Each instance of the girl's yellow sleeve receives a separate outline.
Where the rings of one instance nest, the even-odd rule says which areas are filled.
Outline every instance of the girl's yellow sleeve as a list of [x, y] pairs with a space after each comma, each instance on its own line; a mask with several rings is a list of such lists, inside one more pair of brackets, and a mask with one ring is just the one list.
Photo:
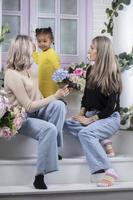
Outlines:
[[38, 52], [34, 51], [32, 54], [33, 59], [36, 64], [38, 64]]

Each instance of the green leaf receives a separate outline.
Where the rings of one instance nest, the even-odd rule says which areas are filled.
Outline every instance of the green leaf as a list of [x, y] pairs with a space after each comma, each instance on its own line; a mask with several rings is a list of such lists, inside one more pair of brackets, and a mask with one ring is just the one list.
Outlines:
[[110, 18], [113, 12], [113, 10], [109, 10], [108, 15], [109, 13]]
[[118, 8], [119, 10], [123, 10], [124, 7], [121, 3]]
[[131, 0], [123, 0], [123, 4], [128, 5], [131, 3]]
[[109, 13], [109, 10], [111, 9], [107, 8], [105, 12], [108, 13]]
[[118, 12], [114, 12], [115, 17], [118, 17]]
[[10, 33], [10, 29], [8, 24], [6, 24], [2, 25], [2, 27], [0, 29], [0, 43], [2, 43], [4, 41], [6, 34]]
[[5, 40], [4, 39], [2, 36], [0, 39], [0, 43], [1, 43]]
[[105, 21], [104, 24], [105, 26], [109, 26], [108, 25]]
[[123, 107], [123, 112], [127, 113], [128, 112], [128, 108], [126, 106], [124, 109]]
[[119, 54], [119, 58], [125, 59], [124, 58], [128, 55], [126, 54], [128, 53], [124, 52]]
[[123, 0], [118, 0], [118, 4], [122, 4], [123, 2]]
[[112, 4], [112, 9], [114, 10], [115, 9], [117, 5], [116, 2], [112, 2], [111, 6]]
[[105, 33], [106, 31], [104, 28], [101, 32], [101, 33]]

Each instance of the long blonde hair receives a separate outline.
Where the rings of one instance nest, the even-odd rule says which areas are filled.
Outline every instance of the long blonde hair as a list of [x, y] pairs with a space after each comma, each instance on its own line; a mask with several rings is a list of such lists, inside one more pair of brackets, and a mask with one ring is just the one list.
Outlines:
[[25, 35], [19, 35], [14, 39], [12, 40], [8, 53], [7, 65], [6, 68], [14, 69], [18, 71], [20, 71], [31, 66], [32, 62], [32, 57], [33, 45], [32, 40], [29, 36]]
[[111, 42], [109, 38], [105, 36], [96, 36], [92, 41], [92, 45], [93, 43], [96, 47], [97, 51], [96, 59], [94, 65], [93, 65], [90, 73], [87, 78], [87, 88], [91, 88], [100, 87], [103, 94], [108, 95], [112, 93], [113, 92], [121, 92], [122, 87], [120, 70], [119, 67]]

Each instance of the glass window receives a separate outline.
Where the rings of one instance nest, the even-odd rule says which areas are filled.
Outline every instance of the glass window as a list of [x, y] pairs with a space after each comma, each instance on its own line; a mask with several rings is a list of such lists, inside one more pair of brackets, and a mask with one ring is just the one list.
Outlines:
[[63, 14], [67, 14], [76, 15], [77, 13], [77, 0], [60, 0], [60, 13]]
[[39, 0], [38, 5], [38, 9], [39, 13], [55, 13], [55, 0]]
[[61, 47], [61, 53], [64, 54], [77, 54], [77, 20], [65, 19], [61, 19], [61, 45], [60, 49]]
[[13, 10], [18, 11], [20, 10], [20, 0], [3, 0], [2, 3], [2, 9], [4, 10], [8, 10], [15, 11]]
[[39, 18], [38, 20], [39, 28], [51, 27], [54, 34], [55, 32], [55, 19], [49, 18]]
[[10, 40], [16, 36], [16, 35], [20, 34], [20, 17], [16, 16], [3, 16], [2, 20], [2, 24], [8, 23], [11, 31], [10, 33], [6, 35], [5, 41], [3, 45], [2, 46], [2, 50], [3, 52], [7, 52], [9, 47]]

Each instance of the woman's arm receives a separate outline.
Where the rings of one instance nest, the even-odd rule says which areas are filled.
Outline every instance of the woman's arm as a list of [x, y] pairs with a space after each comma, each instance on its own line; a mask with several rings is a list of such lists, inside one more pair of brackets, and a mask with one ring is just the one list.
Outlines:
[[11, 90], [12, 92], [16, 97], [19, 103], [25, 108], [27, 112], [33, 112], [39, 109], [40, 108], [45, 106], [54, 100], [55, 100], [62, 97], [63, 96], [68, 95], [69, 92], [67, 88], [61, 89], [57, 91], [54, 95], [49, 96], [49, 97], [34, 101], [32, 101], [29, 97], [22, 81], [18, 75], [14, 72], [12, 71], [8, 71], [5, 76], [5, 82]]

